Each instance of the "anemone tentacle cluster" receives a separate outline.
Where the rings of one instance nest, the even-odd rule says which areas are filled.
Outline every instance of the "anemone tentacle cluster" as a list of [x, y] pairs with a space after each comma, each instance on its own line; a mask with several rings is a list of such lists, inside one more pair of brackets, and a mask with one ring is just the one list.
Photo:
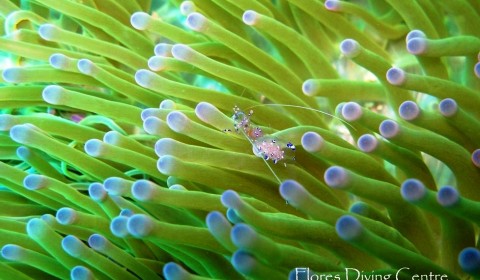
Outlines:
[[0, 177], [0, 279], [328, 279], [424, 279], [480, 279], [480, 189], [480, 2], [476, 0], [351, 0], [164, 0], [0, 0]]

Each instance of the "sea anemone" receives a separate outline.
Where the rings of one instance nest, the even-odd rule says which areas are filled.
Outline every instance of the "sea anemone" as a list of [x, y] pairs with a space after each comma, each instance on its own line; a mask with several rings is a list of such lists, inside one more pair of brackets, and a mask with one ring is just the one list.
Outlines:
[[373, 279], [480, 279], [480, 252], [478, 247], [480, 160], [480, 2], [476, 0], [405, 1], [271, 0], [204, 0], [186, 1], [124, 0], [2, 0], [0, 4], [1, 33], [0, 44], [0, 244], [1, 250], [0, 273], [4, 279]]

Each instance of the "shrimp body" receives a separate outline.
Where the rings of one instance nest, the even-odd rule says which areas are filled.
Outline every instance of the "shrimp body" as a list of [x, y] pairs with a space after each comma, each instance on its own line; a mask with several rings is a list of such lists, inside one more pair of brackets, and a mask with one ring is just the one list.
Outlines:
[[275, 164], [284, 159], [286, 149], [293, 151], [295, 151], [295, 146], [291, 142], [285, 143], [283, 141], [279, 141], [276, 137], [269, 135], [264, 135], [262, 129], [254, 124], [251, 120], [251, 116], [253, 115], [253, 110], [250, 110], [248, 115], [236, 106], [234, 108], [234, 114], [232, 118], [234, 122], [234, 128], [237, 133], [241, 132], [249, 141], [252, 145], [252, 150], [255, 155], [264, 159], [265, 160], [271, 160]]

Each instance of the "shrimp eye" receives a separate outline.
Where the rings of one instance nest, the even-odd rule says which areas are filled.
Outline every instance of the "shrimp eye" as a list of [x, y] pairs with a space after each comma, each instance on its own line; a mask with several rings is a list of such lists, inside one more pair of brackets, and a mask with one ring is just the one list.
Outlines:
[[296, 147], [290, 142], [289, 141], [286, 145], [286, 147], [292, 149], [290, 150], [295, 151]]

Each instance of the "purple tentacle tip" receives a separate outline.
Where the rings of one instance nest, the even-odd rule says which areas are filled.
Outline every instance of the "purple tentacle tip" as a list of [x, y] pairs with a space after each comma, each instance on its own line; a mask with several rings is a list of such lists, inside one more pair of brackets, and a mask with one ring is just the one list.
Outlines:
[[363, 231], [363, 227], [359, 221], [354, 217], [352, 216], [346, 215], [339, 218], [336, 223], [335, 228], [338, 235], [341, 238], [348, 241], [353, 240], [360, 236], [361, 235]]

